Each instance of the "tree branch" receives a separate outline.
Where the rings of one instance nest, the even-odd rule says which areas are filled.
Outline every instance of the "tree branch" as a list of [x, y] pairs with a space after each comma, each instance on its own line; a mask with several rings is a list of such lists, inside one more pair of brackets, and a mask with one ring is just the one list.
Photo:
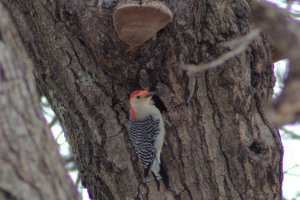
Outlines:
[[269, 114], [272, 120], [278, 125], [283, 125], [288, 123], [295, 122], [300, 116], [300, 58], [299, 54], [300, 46], [300, 30], [299, 25], [296, 21], [289, 17], [286, 11], [266, 3], [255, 4], [253, 10], [253, 18], [255, 22], [263, 31], [269, 35], [273, 42], [273, 44], [283, 55], [285, 57], [289, 59], [289, 72], [284, 84], [285, 86], [280, 96], [276, 100], [273, 104], [272, 108], [269, 109]]
[[231, 50], [223, 54], [218, 58], [208, 63], [201, 63], [197, 65], [189, 64], [179, 66], [183, 69], [194, 73], [203, 71], [214, 68], [223, 64], [228, 60], [238, 55], [243, 52], [256, 37], [260, 34], [260, 30], [259, 29], [255, 29], [251, 31], [251, 32], [244, 36], [228, 42], [226, 42], [222, 45], [231, 49]]
[[58, 154], [55, 143], [43, 116], [34, 82], [32, 73], [33, 65], [31, 61], [28, 57], [11, 18], [0, 1], [0, 111], [0, 167], [0, 197], [4, 195], [7, 199], [78, 199], [78, 194], [68, 175]]

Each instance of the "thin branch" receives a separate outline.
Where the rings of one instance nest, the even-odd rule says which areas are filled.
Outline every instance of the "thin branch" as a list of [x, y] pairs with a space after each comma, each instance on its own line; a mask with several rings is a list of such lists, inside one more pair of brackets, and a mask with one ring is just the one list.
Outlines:
[[300, 135], [298, 135], [294, 132], [287, 129], [283, 127], [281, 127], [280, 130], [282, 130], [285, 134], [289, 135], [292, 139], [300, 139]]
[[300, 165], [297, 165], [297, 164], [287, 169], [282, 173], [286, 174], [287, 173], [288, 175], [288, 171], [289, 171], [293, 169], [298, 168], [300, 167]]
[[228, 60], [242, 53], [256, 37], [260, 34], [260, 30], [259, 29], [255, 29], [251, 31], [251, 32], [244, 36], [234, 40], [224, 43], [223, 46], [231, 48], [232, 50], [223, 54], [218, 58], [208, 63], [201, 63], [198, 65], [188, 64], [179, 66], [183, 69], [187, 71], [197, 73], [195, 72], [200, 72], [205, 70], [214, 68], [225, 63]]
[[287, 173], [285, 175], [295, 176], [300, 177], [300, 174]]

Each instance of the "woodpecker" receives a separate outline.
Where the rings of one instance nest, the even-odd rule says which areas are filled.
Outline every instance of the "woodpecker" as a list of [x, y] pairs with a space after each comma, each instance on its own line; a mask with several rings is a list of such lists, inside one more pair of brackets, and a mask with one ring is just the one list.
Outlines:
[[155, 92], [150, 92], [147, 90], [136, 90], [131, 93], [129, 102], [130, 102], [129, 132], [129, 135], [134, 147], [136, 153], [140, 162], [143, 166], [145, 170], [145, 175], [147, 176], [150, 169], [154, 175], [159, 189], [159, 182], [162, 178], [161, 172], [161, 163], [160, 156], [163, 144], [165, 133], [164, 123], [162, 117], [160, 110], [155, 106], [152, 98]]

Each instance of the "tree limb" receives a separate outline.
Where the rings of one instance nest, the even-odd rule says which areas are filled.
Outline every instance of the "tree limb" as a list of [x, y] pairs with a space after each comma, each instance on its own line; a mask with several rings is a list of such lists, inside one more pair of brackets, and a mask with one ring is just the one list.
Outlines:
[[285, 57], [289, 59], [289, 70], [288, 75], [284, 83], [285, 86], [280, 96], [276, 100], [273, 104], [272, 108], [269, 109], [269, 114], [272, 120], [278, 125], [282, 125], [296, 121], [300, 116], [300, 58], [299, 54], [300, 46], [300, 30], [299, 25], [296, 21], [289, 17], [287, 12], [281, 9], [266, 3], [261, 3], [259, 4], [255, 4], [253, 10], [253, 18], [255, 22], [263, 31], [269, 35], [273, 42], [273, 44], [283, 55]]
[[31, 61], [28, 57], [12, 21], [8, 13], [0, 1], [0, 111], [0, 177], [0, 198], [9, 199], [78, 199], [78, 194], [68, 175], [58, 154], [56, 146], [43, 116], [34, 82], [32, 73], [33, 65]]
[[208, 63], [201, 63], [197, 65], [189, 64], [179, 66], [183, 69], [194, 73], [203, 71], [214, 68], [223, 64], [228, 60], [238, 55], [243, 52], [256, 37], [260, 34], [260, 30], [258, 29], [254, 29], [246, 35], [244, 36], [228, 42], [224, 43], [223, 46], [226, 47], [230, 48], [231, 50], [223, 54], [218, 58]]

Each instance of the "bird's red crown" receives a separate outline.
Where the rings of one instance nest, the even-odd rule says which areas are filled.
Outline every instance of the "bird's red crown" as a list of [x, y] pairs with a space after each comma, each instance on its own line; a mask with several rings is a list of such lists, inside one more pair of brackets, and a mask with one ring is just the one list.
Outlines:
[[130, 100], [135, 96], [138, 94], [143, 93], [148, 93], [148, 91], [146, 90], [141, 89], [133, 91], [130, 95]]

